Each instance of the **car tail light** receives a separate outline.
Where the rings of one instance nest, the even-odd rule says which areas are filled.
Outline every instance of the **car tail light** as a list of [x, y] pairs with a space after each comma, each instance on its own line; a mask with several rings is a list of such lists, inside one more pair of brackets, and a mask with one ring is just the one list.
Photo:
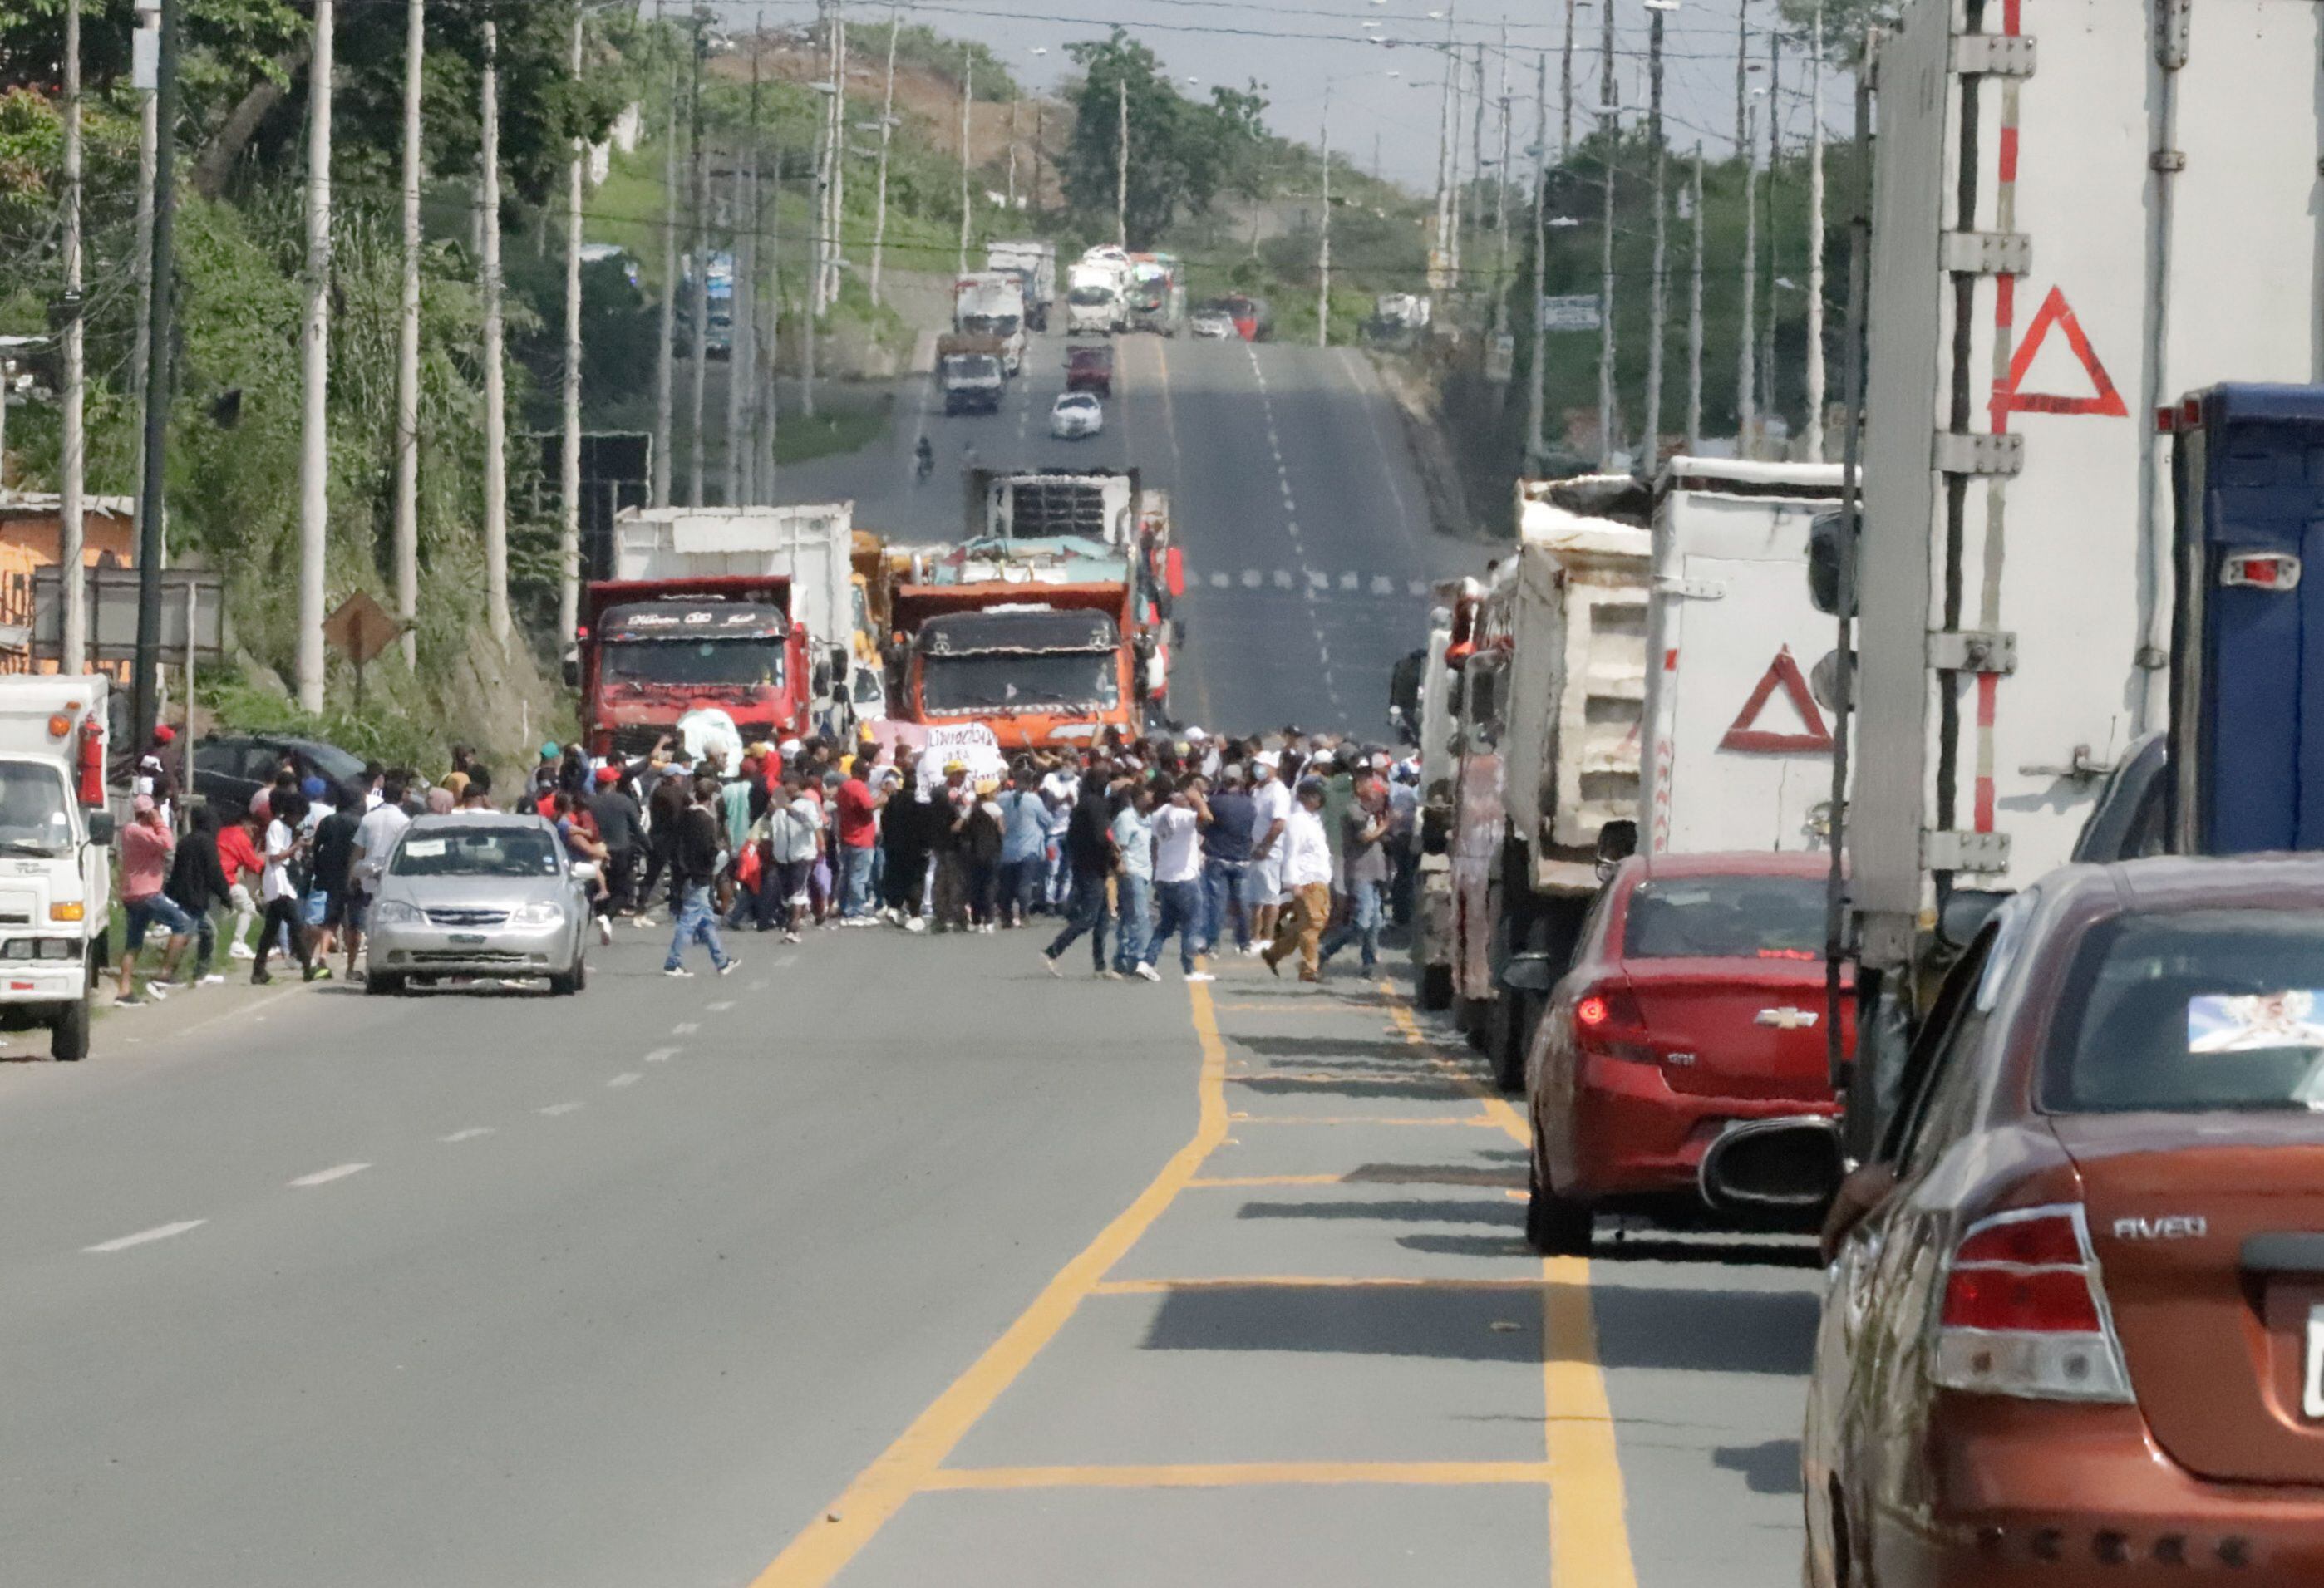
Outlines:
[[1645, 1016], [1627, 987], [1618, 982], [1601, 982], [1586, 988], [1575, 1004], [1572, 1015], [1577, 1042], [1591, 1050], [1620, 1058], [1653, 1061], [1653, 1055], [1633, 1045], [1645, 1037]]
[[1970, 1225], [1947, 1263], [1933, 1378], [1947, 1389], [2032, 1399], [2127, 1402], [2133, 1399], [2119, 1342], [2113, 1328], [2080, 1204], [2061, 1204], [1996, 1214]]

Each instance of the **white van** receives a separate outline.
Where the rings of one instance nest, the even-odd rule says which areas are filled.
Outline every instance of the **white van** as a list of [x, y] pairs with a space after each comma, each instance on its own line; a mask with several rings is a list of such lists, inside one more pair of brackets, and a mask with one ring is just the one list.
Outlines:
[[89, 1040], [92, 988], [101, 966], [109, 926], [113, 818], [104, 804], [108, 680], [99, 674], [76, 676], [31, 675], [0, 678], [0, 1028], [49, 1027], [53, 1058], [69, 1062], [85, 1058]]

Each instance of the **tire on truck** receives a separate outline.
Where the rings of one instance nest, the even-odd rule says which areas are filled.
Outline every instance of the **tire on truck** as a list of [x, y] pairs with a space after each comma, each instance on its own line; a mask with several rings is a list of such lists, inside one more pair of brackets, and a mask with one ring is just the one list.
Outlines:
[[52, 1061], [78, 1062], [86, 1058], [89, 1044], [92, 1018], [93, 990], [97, 972], [92, 957], [85, 980], [83, 996], [77, 1002], [61, 1005], [50, 1023]]

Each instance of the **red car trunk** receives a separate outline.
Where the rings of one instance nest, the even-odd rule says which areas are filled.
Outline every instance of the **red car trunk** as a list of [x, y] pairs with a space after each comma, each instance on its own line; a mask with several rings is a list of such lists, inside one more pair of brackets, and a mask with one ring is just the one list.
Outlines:
[[2324, 1116], [2304, 1111], [2173, 1116], [2143, 1113], [2053, 1115], [2052, 1127], [2080, 1173], [2093, 1244], [2135, 1397], [2153, 1437], [2182, 1466], [2210, 1480], [2324, 1484], [2324, 1420], [2302, 1409], [2312, 1364], [2311, 1329], [2324, 1328]]
[[[1673, 1091], [1701, 1097], [1829, 1102], [1831, 1097], [1827, 1055], [1824, 968], [1821, 961], [1751, 958], [1626, 959], [1622, 966], [1650, 1045]], [[1843, 1041], [1852, 1045], [1852, 998], [1842, 1000]]]

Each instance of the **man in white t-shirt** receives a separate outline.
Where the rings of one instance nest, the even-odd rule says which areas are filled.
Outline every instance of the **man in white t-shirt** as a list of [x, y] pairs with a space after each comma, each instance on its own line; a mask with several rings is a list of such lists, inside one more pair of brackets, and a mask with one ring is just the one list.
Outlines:
[[1330, 914], [1333, 861], [1322, 815], [1325, 798], [1324, 784], [1311, 777], [1301, 784], [1296, 807], [1286, 822], [1280, 843], [1282, 883], [1291, 900], [1283, 912], [1275, 938], [1261, 957], [1270, 971], [1279, 974], [1279, 964], [1296, 950], [1300, 957], [1300, 980], [1309, 982], [1320, 981], [1320, 946], [1323, 931]]
[[1296, 802], [1278, 774], [1279, 755], [1269, 750], [1254, 756], [1252, 763], [1254, 815], [1248, 882], [1254, 941], [1249, 952], [1255, 956], [1276, 932], [1283, 893], [1282, 861], [1279, 846]]
[[408, 787], [401, 775], [390, 774], [385, 779], [380, 800], [361, 820], [354, 837], [345, 915], [347, 974], [351, 979], [367, 923], [369, 902], [376, 895], [392, 852], [411, 819], [401, 806]]
[[1209, 820], [1202, 778], [1189, 775], [1155, 812], [1151, 824], [1154, 849], [1154, 885], [1158, 912], [1157, 925], [1145, 944], [1138, 973], [1148, 979], [1157, 979], [1153, 968], [1161, 944], [1175, 932], [1178, 935], [1183, 976], [1188, 982], [1208, 982], [1213, 978], [1196, 965], [1204, 917], [1201, 881], [1203, 868], [1199, 828]]

